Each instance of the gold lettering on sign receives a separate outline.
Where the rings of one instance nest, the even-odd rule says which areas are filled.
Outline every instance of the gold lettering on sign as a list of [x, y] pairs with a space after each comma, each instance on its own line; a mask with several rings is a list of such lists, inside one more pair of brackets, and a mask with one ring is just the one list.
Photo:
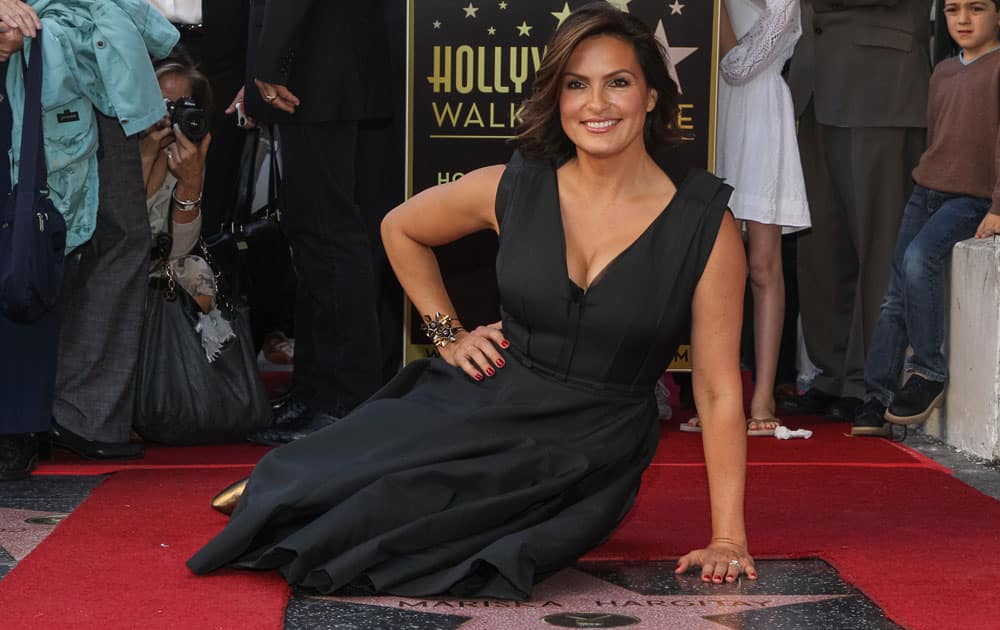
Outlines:
[[432, 101], [431, 106], [437, 129], [460, 129], [477, 128], [504, 129], [516, 127], [520, 108], [517, 103], [487, 102], [483, 103], [473, 102], [442, 102]]
[[[435, 93], [452, 93], [469, 94], [475, 91], [481, 94], [509, 94], [513, 85], [514, 94], [522, 94], [531, 70], [537, 71], [545, 52], [545, 47], [528, 46], [495, 47], [463, 45], [457, 47], [436, 45], [432, 49], [432, 75], [426, 78]], [[503, 74], [506, 65], [507, 75]]]
[[694, 105], [689, 103], [683, 103], [678, 105], [677, 124], [678, 128], [682, 130], [694, 130], [695, 128], [693, 124], [694, 120], [692, 116], [688, 115], [689, 110], [693, 110]]

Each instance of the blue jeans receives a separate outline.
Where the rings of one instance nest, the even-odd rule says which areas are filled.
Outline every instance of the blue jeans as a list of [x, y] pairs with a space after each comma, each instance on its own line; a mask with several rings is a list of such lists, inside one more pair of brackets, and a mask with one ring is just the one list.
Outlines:
[[[889, 406], [898, 387], [902, 370], [917, 373], [929, 380], [943, 382], [947, 381], [947, 362], [942, 350], [945, 333], [944, 327], [946, 303], [945, 287], [951, 252], [955, 244], [971, 237], [991, 206], [991, 200], [936, 191], [916, 184], [905, 208], [894, 251], [888, 287], [868, 351], [865, 366], [866, 400], [877, 399], [881, 404]], [[903, 366], [907, 345], [913, 348], [913, 353]]]

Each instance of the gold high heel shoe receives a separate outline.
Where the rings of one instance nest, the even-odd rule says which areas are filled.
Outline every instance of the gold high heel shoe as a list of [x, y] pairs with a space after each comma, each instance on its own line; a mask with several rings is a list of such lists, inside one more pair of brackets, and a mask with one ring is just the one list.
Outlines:
[[248, 482], [249, 476], [233, 483], [228, 486], [215, 496], [211, 501], [211, 507], [220, 512], [227, 515], [231, 515], [243, 494]]

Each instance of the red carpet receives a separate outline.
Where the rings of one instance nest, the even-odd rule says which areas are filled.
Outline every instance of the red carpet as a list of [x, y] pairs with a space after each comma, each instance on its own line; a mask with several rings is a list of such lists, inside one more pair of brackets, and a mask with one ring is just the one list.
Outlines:
[[46, 475], [95, 475], [128, 470], [167, 469], [186, 469], [241, 468], [252, 467], [271, 447], [245, 443], [227, 445], [195, 446], [184, 447], [147, 444], [144, 458], [136, 460], [106, 461], [87, 460], [58, 449], [53, 449], [53, 459], [41, 460], [35, 474]]
[[[752, 553], [758, 558], [821, 557], [834, 565], [848, 582], [861, 589], [895, 621], [912, 630], [924, 629], [1000, 627], [1000, 601], [993, 587], [1000, 579], [1000, 503], [942, 472], [927, 468], [867, 468], [785, 466], [751, 467], [748, 477], [747, 521]], [[710, 524], [704, 468], [663, 465], [648, 469], [636, 506], [610, 540], [587, 555], [586, 559], [672, 559], [704, 543]]]
[[[781, 421], [792, 429], [804, 428], [814, 432], [811, 439], [778, 440], [772, 437], [756, 437], [748, 439], [748, 460], [749, 464], [799, 463], [807, 465], [830, 465], [902, 466], [906, 465], [929, 466], [942, 469], [937, 463], [917, 452], [882, 439], [853, 438], [849, 435], [850, 427], [848, 423], [832, 422], [816, 418], [786, 417]], [[654, 462], [671, 464], [692, 463], [701, 465], [704, 461], [700, 434], [679, 431], [680, 420], [672, 420], [662, 423], [661, 441]]]
[[290, 589], [276, 573], [224, 571], [207, 578], [193, 576], [183, 563], [224, 523], [224, 517], [208, 508], [208, 499], [226, 484], [249, 473], [249, 469], [230, 470], [131, 471], [118, 473], [101, 485], [44, 542], [0, 582], [0, 602], [4, 630], [75, 629], [99, 630], [129, 628], [176, 630], [209, 629], [280, 630]]
[[[942, 472], [938, 465], [911, 451], [882, 440], [843, 437], [846, 425], [816, 422], [809, 426], [817, 432], [812, 440], [779, 441], [769, 437], [751, 439], [747, 517], [753, 552], [758, 558], [823, 557], [906, 628], [987, 627], [983, 620], [1000, 620], [1000, 603], [991, 586], [1000, 578], [1000, 504]], [[226, 571], [205, 579], [189, 575], [183, 561], [222, 527], [226, 518], [210, 510], [208, 500], [218, 489], [250, 471], [238, 462], [256, 460], [264, 450], [246, 444], [226, 447], [152, 448], [145, 461], [123, 466], [0, 583], [0, 603], [6, 628], [258, 628], [281, 629], [288, 589], [276, 574]], [[676, 431], [677, 421], [669, 422], [657, 461], [648, 471], [635, 508], [609, 542], [587, 555], [588, 559], [671, 559], [705, 542], [709, 520], [704, 467], [700, 466], [700, 436]], [[58, 469], [92, 472], [86, 463], [57, 462], [46, 464], [48, 473]], [[156, 461], [157, 470], [135, 470]]]

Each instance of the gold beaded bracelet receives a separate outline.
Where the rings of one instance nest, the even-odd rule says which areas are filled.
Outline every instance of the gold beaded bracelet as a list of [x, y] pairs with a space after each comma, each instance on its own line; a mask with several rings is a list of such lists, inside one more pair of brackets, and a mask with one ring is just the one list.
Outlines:
[[457, 333], [466, 330], [461, 325], [452, 325], [452, 316], [437, 312], [433, 318], [429, 315], [424, 315], [424, 323], [421, 328], [436, 347], [442, 348], [449, 343], [455, 342]]

